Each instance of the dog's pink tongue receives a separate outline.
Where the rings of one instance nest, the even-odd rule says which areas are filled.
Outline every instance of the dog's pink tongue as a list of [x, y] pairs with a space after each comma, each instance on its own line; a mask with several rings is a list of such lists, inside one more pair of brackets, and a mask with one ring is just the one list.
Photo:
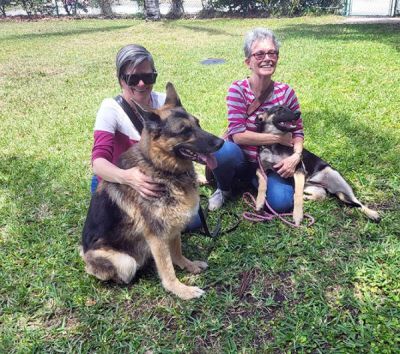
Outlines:
[[207, 155], [199, 155], [202, 161], [206, 164], [208, 168], [212, 170], [217, 167], [217, 162], [216, 158], [213, 155], [209, 154]]

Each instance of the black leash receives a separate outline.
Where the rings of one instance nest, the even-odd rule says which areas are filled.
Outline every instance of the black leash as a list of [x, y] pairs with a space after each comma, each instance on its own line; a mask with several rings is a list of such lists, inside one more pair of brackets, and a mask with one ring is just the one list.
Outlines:
[[120, 95], [119, 95], [114, 98], [115, 100], [121, 107], [130, 119], [132, 123], [139, 133], [140, 134], [142, 133], [143, 127], [143, 123], [140, 119], [137, 114], [132, 108], [126, 100]]
[[[210, 231], [207, 222], [207, 211], [204, 211], [201, 205], [199, 205], [198, 213], [202, 224], [203, 231], [199, 233], [211, 238], [216, 239], [220, 236], [231, 232], [235, 230], [239, 225], [241, 220], [237, 214], [230, 212], [225, 211], [221, 214], [217, 220], [215, 227]], [[233, 217], [234, 221], [227, 229], [223, 230], [222, 225], [223, 215], [228, 215]]]

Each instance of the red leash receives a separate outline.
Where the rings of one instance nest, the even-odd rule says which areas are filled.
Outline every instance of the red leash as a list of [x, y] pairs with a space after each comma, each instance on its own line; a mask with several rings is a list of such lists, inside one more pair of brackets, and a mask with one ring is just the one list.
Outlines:
[[[265, 198], [265, 206], [272, 212], [270, 213], [264, 210], [257, 213], [251, 212], [243, 212], [243, 218], [249, 221], [255, 222], [259, 222], [270, 221], [276, 218], [278, 218], [286, 224], [292, 227], [299, 227], [292, 222], [285, 219], [285, 217], [292, 216], [294, 213], [278, 213], [271, 207]], [[248, 205], [254, 210], [256, 210], [256, 202], [253, 196], [249, 192], [243, 193], [243, 198], [244, 202]], [[310, 220], [307, 226], [311, 226], [315, 223], [315, 219], [309, 214], [304, 214], [304, 218], [306, 218]], [[258, 163], [263, 176], [267, 183], [267, 176], [264, 171], [262, 167], [260, 160], [258, 156]]]

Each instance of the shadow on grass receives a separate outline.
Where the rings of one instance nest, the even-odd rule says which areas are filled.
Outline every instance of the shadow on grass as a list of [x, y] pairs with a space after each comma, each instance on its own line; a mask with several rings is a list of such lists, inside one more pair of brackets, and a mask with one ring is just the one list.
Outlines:
[[[76, 227], [76, 223], [77, 219], [82, 219], [82, 212], [85, 205], [88, 205], [90, 199], [85, 200], [83, 197], [83, 191], [79, 190], [80, 184], [72, 179], [70, 184], [66, 185], [61, 182], [60, 178], [63, 174], [68, 173], [63, 162], [58, 161], [30, 158], [27, 156], [9, 156], [2, 159], [0, 163], [0, 176], [5, 176], [4, 190], [7, 196], [7, 202], [12, 206], [13, 214], [9, 214], [8, 216], [16, 226], [29, 233], [29, 226], [45, 227], [51, 224], [55, 220], [59, 220], [63, 227], [71, 227], [71, 230], [65, 230], [66, 234], [71, 233]], [[30, 234], [30, 237], [35, 238], [35, 236]], [[89, 198], [89, 188], [87, 195]], [[87, 186], [89, 187], [89, 180]]]
[[385, 43], [389, 44], [398, 51], [400, 51], [400, 24], [380, 24], [334, 24], [312, 25], [289, 25], [281, 27], [276, 30], [278, 37], [282, 37], [286, 39], [307, 38], [314, 38], [320, 40], [340, 42], [346, 42], [363, 41]]
[[304, 125], [306, 130], [308, 129], [312, 130], [314, 135], [318, 129], [324, 136], [313, 136], [316, 141], [323, 139], [323, 145], [329, 148], [330, 143], [336, 145], [337, 141], [336, 133], [348, 138], [347, 142], [339, 142], [344, 150], [351, 151], [352, 147], [361, 148], [367, 157], [369, 153], [377, 154], [375, 162], [381, 162], [386, 161], [387, 155], [383, 156], [380, 152], [386, 151], [387, 154], [394, 150], [400, 142], [400, 138], [396, 131], [387, 124], [379, 126], [379, 124], [374, 124], [366, 117], [361, 120], [357, 120], [343, 112], [343, 114], [326, 111], [306, 111], [306, 116]]
[[[288, 25], [274, 29], [278, 37], [286, 39], [307, 38], [312, 38], [322, 40], [339, 42], [347, 42], [362, 41], [386, 43], [392, 46], [400, 52], [400, 24], [396, 23], [356, 24], [339, 24], [304, 24]], [[245, 33], [239, 35], [235, 35], [227, 31], [214, 28], [212, 26], [188, 25], [182, 22], [171, 22], [164, 22], [165, 27], [181, 27], [196, 32], [203, 32], [212, 35], [223, 35], [233, 37], [243, 37]]]
[[43, 39], [53, 37], [61, 37], [74, 36], [82, 34], [86, 34], [100, 32], [108, 32], [128, 28], [132, 27], [132, 25], [116, 25], [112, 26], [106, 26], [93, 28], [89, 28], [69, 29], [64, 31], [50, 32], [36, 33], [16, 34], [3, 37], [0, 37], [3, 40], [22, 40]]
[[163, 24], [167, 27], [179, 27], [187, 29], [196, 32], [202, 32], [212, 36], [217, 35], [227, 36], [234, 37], [243, 37], [240, 35], [235, 35], [226, 31], [208, 27], [197, 25], [189, 25], [178, 23], [179, 24], [172, 22], [164, 22]]
[[370, 40], [372, 36], [374, 40], [383, 41], [387, 38], [393, 38], [398, 45], [399, 43], [398, 34], [400, 31], [400, 23], [357, 23], [353, 24], [347, 23], [336, 23], [334, 24], [315, 24], [287, 25], [276, 29], [276, 32], [289, 35], [294, 38], [299, 37], [299, 38], [310, 37], [317, 39], [331, 40], [338, 41], [342, 40], [351, 41], [363, 39], [363, 37], [367, 37], [366, 40]]

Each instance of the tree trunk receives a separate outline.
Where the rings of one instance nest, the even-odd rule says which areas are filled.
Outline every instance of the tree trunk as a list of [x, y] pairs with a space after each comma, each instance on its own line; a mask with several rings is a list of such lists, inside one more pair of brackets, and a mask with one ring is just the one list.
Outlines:
[[99, 6], [102, 14], [103, 15], [107, 17], [113, 17], [113, 15], [114, 15], [111, 7], [112, 1], [113, 0], [97, 0]]
[[25, 0], [21, 0], [21, 4], [23, 8], [26, 12], [28, 16], [28, 18], [31, 18], [32, 12], [32, 4], [29, 2]]
[[183, 13], [184, 13], [183, 0], [172, 0], [171, 7], [167, 17], [172, 18], [178, 18], [182, 17]]
[[158, 20], [160, 19], [160, 15], [159, 0], [144, 0], [145, 15], [146, 19], [154, 20]]

